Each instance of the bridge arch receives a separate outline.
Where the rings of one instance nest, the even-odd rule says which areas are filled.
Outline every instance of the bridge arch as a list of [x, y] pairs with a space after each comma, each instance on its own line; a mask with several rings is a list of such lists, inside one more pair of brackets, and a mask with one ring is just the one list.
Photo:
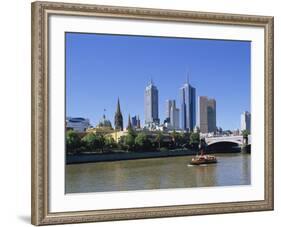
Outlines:
[[209, 152], [213, 152], [217, 153], [224, 152], [222, 153], [229, 152], [240, 152], [241, 150], [241, 143], [238, 141], [232, 140], [234, 141], [216, 141], [209, 144], [208, 143], [207, 150]]
[[243, 143], [243, 141], [239, 140], [230, 139], [227, 139], [223, 140], [217, 140], [207, 141], [207, 144], [208, 146], [213, 144], [220, 143], [234, 143], [238, 145], [242, 145]]

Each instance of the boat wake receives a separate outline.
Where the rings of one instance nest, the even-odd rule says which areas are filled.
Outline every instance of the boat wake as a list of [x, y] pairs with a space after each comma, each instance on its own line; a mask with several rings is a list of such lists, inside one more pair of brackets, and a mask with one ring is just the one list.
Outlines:
[[197, 166], [205, 167], [209, 165], [207, 164], [200, 164], [196, 165], [190, 164], [185, 165], [188, 167], [197, 167], [195, 166], [199, 167]]

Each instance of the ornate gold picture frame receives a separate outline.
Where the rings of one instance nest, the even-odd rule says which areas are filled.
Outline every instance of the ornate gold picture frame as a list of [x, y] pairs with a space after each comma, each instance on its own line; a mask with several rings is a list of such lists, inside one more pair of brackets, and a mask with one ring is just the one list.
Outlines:
[[[107, 221], [133, 219], [169, 217], [195, 215], [273, 210], [274, 199], [273, 188], [273, 91], [273, 17], [267, 16], [238, 15], [232, 14], [201, 12], [182, 11], [155, 9], [92, 5], [60, 3], [50, 2], [33, 2], [32, 5], [32, 203], [32, 224], [39, 225]], [[224, 202], [157, 206], [126, 208], [101, 209], [55, 212], [50, 211], [50, 170], [50, 139], [49, 135], [50, 125], [50, 70], [51, 70], [49, 50], [50, 40], [49, 38], [50, 18], [53, 15], [76, 17], [90, 17], [132, 20], [185, 23], [212, 25], [241, 26], [247, 28], [257, 27], [264, 30], [264, 103], [263, 107], [264, 111], [264, 147], [259, 147], [260, 151], [264, 156], [264, 185], [263, 189], [264, 193], [264, 198], [259, 200]]]

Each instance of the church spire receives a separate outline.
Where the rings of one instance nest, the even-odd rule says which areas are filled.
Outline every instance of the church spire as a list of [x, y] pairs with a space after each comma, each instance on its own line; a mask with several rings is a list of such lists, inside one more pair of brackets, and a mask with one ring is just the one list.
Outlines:
[[121, 111], [119, 97], [118, 98], [117, 105], [117, 109], [115, 115], [115, 128], [116, 130], [120, 130], [123, 131], [123, 117]]
[[118, 96], [117, 109], [116, 113], [121, 113], [120, 103], [119, 98]]
[[132, 129], [131, 118], [129, 113], [128, 120], [128, 124], [127, 129]]

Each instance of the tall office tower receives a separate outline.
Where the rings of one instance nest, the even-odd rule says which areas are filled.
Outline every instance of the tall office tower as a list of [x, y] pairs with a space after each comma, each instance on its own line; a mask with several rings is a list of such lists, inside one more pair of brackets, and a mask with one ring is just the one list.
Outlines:
[[243, 130], [247, 130], [250, 134], [251, 130], [251, 113], [250, 113], [247, 111], [246, 111], [242, 113], [241, 116], [241, 131]]
[[196, 93], [196, 89], [189, 84], [189, 82], [186, 82], [180, 90], [181, 113], [181, 128], [184, 130], [191, 131], [194, 129], [196, 122], [196, 103], [195, 99]]
[[208, 113], [207, 109], [208, 103], [208, 98], [205, 96], [199, 96], [198, 99], [198, 125], [200, 129], [200, 132], [205, 133], [209, 132], [208, 131]]
[[166, 119], [169, 118], [170, 118], [171, 114], [171, 108], [173, 100], [166, 100]]
[[137, 116], [133, 116], [131, 119], [132, 125], [135, 129], [137, 126]]
[[137, 118], [137, 128], [141, 128], [141, 125], [139, 115]]
[[176, 108], [176, 101], [174, 100], [167, 100], [166, 103], [166, 119], [169, 119], [169, 123], [172, 128], [175, 129], [179, 129], [179, 110], [180, 109]]
[[215, 132], [216, 130], [216, 100], [214, 99], [209, 99], [208, 102], [208, 131], [211, 132]]
[[198, 125], [202, 133], [215, 132], [216, 130], [216, 100], [214, 99], [208, 99], [208, 97], [204, 96], [199, 96], [198, 99]]
[[175, 129], [179, 129], [179, 110], [180, 109], [176, 108], [176, 103], [174, 99], [171, 106], [170, 115], [170, 123], [174, 130]]
[[145, 104], [145, 124], [148, 125], [155, 124], [159, 124], [158, 111], [158, 91], [157, 87], [153, 85], [152, 80], [149, 85], [145, 88], [145, 98], [144, 102]]
[[123, 117], [121, 111], [119, 99], [118, 97], [117, 108], [115, 115], [115, 128], [116, 130], [120, 130], [123, 131]]

